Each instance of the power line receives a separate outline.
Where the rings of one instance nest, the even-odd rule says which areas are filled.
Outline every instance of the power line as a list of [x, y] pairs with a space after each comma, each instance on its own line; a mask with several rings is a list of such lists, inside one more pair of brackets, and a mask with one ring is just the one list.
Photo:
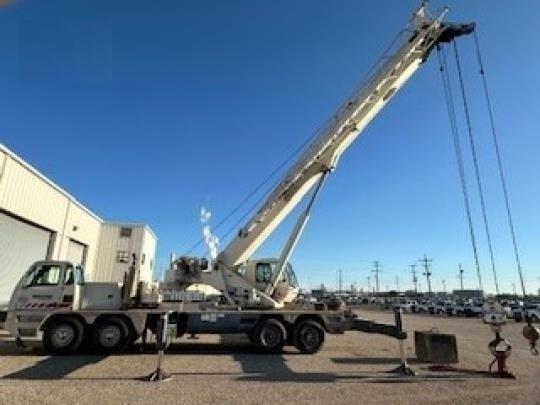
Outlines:
[[374, 261], [373, 263], [374, 267], [375, 267], [373, 271], [375, 274], [376, 291], [377, 295], [380, 291], [379, 284], [379, 278], [380, 266], [379, 261]]
[[460, 279], [460, 286], [462, 291], [464, 290], [463, 279], [463, 275], [464, 271], [460, 262], [459, 267], [459, 271], [458, 276]]
[[424, 258], [418, 260], [424, 265], [424, 270], [423, 275], [427, 276], [426, 277], [428, 288], [428, 292], [430, 296], [432, 294], [431, 283], [430, 278], [432, 274], [429, 270], [429, 264], [433, 261], [432, 259], [428, 259], [426, 255], [424, 255]]
[[416, 274], [416, 264], [412, 264], [408, 266], [412, 267], [411, 268], [411, 273], [413, 277], [412, 279], [414, 286], [415, 294], [419, 293], [418, 292], [418, 280]]

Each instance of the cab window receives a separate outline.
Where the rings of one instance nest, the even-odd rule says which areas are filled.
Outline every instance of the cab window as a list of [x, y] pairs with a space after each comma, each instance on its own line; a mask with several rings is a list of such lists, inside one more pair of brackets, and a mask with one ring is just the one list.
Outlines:
[[272, 268], [270, 264], [268, 263], [257, 263], [256, 270], [256, 282], [266, 282], [270, 281], [272, 273]]
[[75, 276], [74, 274], [74, 270], [72, 265], [68, 265], [65, 270], [64, 281], [64, 285], [73, 285]]
[[35, 267], [33, 271], [29, 274], [27, 279], [26, 286], [50, 286], [59, 284], [60, 278], [61, 270], [60, 266], [51, 264], [43, 264]]

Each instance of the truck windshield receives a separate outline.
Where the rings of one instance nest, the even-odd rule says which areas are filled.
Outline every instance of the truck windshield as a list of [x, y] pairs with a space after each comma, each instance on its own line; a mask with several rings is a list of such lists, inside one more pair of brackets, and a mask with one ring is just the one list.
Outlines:
[[25, 287], [36, 286], [51, 286], [59, 284], [60, 280], [61, 268], [58, 264], [41, 264], [34, 267], [27, 273], [25, 281]]

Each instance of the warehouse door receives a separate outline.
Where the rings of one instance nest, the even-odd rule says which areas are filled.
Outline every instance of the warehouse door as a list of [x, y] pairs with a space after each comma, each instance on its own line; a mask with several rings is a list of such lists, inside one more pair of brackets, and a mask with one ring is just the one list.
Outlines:
[[9, 301], [12, 292], [19, 279], [23, 275], [33, 262], [46, 259], [51, 237], [51, 232], [27, 223], [0, 212], [0, 273], [1, 277], [0, 286], [0, 307], [4, 306]]
[[79, 264], [84, 266], [85, 262], [86, 250], [86, 245], [83, 244], [72, 239], [69, 239], [69, 241], [66, 260], [70, 261], [76, 264]]

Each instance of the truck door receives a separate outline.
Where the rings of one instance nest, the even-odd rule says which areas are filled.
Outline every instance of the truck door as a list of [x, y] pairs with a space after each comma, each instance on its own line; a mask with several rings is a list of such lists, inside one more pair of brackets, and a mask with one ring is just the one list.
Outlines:
[[27, 276], [22, 292], [24, 296], [24, 309], [59, 308], [65, 308], [72, 306], [73, 296], [73, 281], [74, 273], [72, 265], [65, 265], [57, 263], [37, 263]]

